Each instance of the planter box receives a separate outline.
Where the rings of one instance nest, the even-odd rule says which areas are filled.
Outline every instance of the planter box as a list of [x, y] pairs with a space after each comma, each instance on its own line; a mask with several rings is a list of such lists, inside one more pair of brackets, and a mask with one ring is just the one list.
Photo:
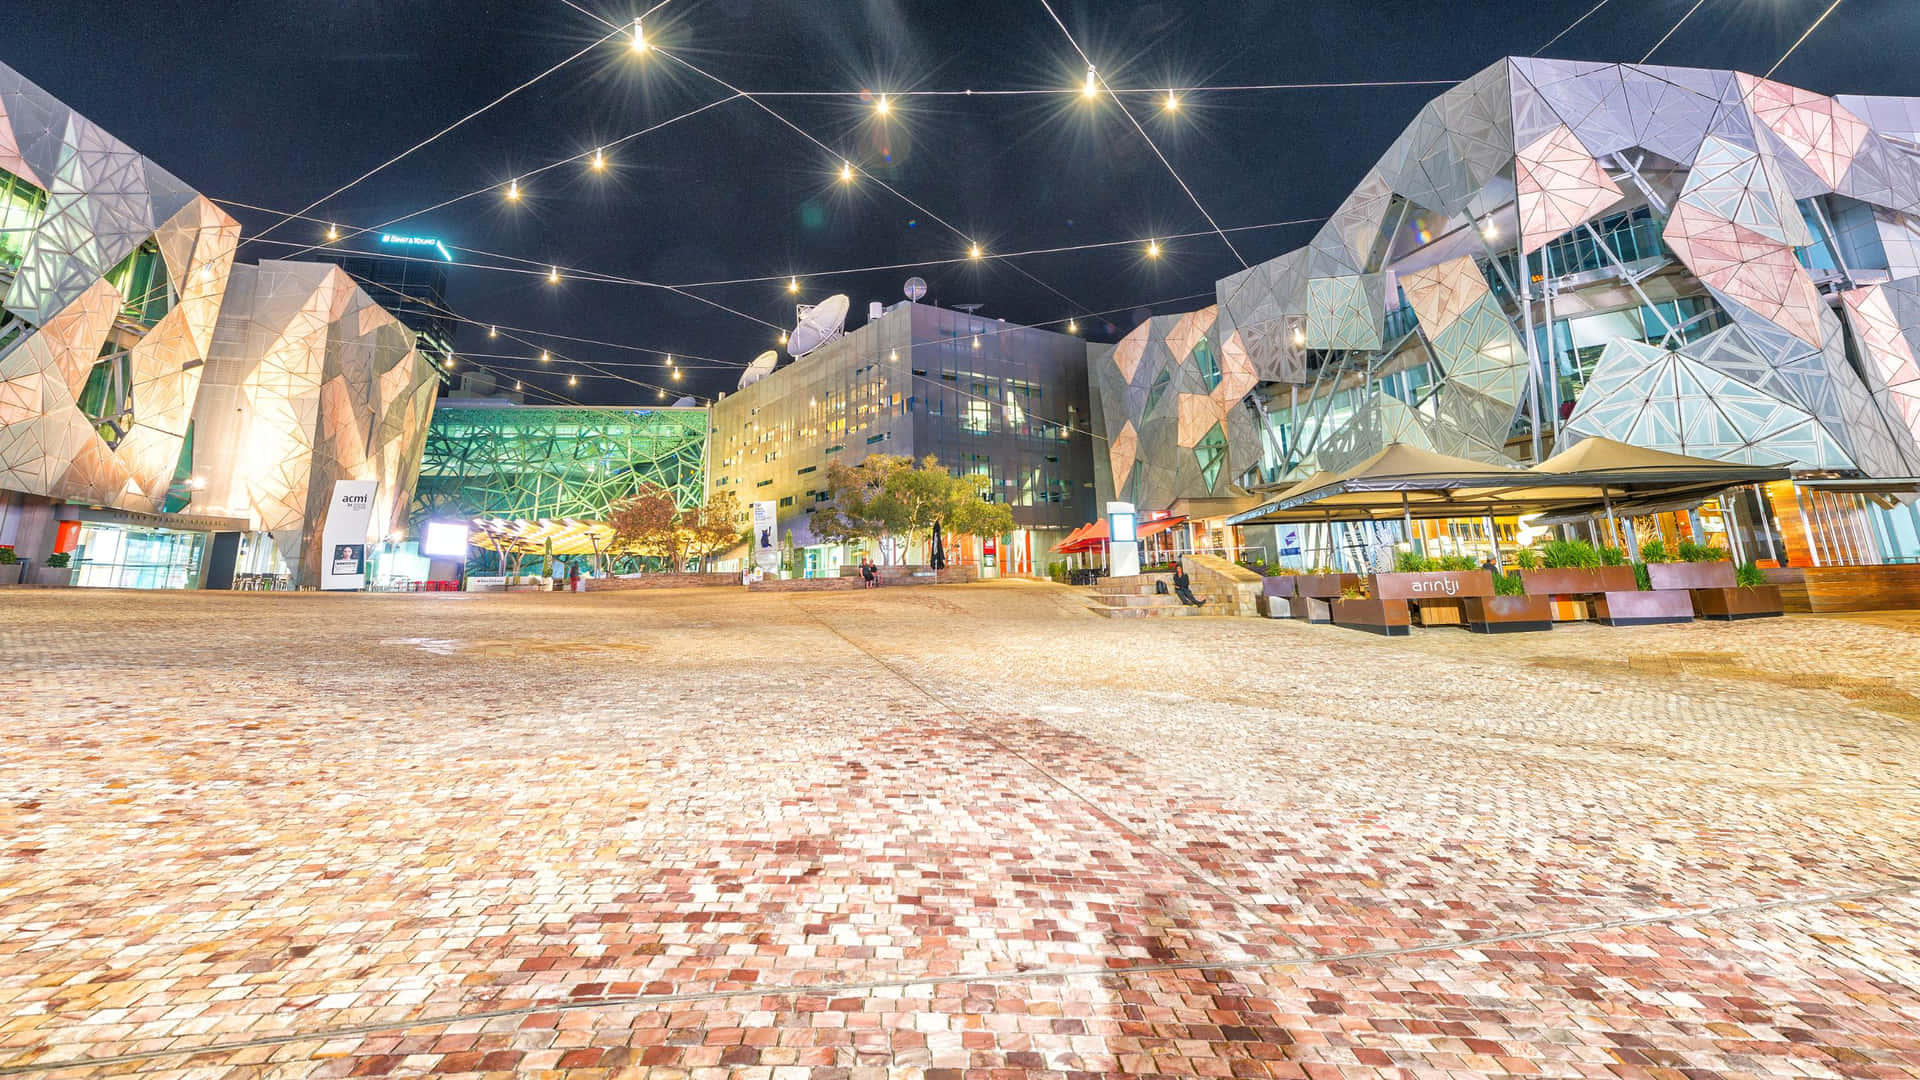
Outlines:
[[1552, 609], [1549, 597], [1543, 595], [1497, 596], [1473, 597], [1463, 601], [1468, 629], [1477, 633], [1496, 633], [1542, 631], [1550, 630], [1552, 626]]
[[1332, 609], [1333, 601], [1323, 597], [1297, 596], [1291, 599], [1277, 598], [1272, 603], [1286, 603], [1289, 612], [1288, 617], [1313, 624], [1329, 624], [1333, 622]]
[[1736, 586], [1735, 569], [1730, 561], [1648, 564], [1650, 586], [1655, 590], [1732, 588]]
[[1727, 621], [1783, 615], [1783, 605], [1780, 590], [1777, 586], [1693, 589], [1691, 595], [1694, 611], [1700, 618]]
[[1606, 592], [1624, 592], [1637, 590], [1636, 579], [1631, 565], [1594, 568], [1566, 568], [1519, 571], [1527, 595], [1579, 595]]
[[1262, 595], [1270, 597], [1292, 597], [1296, 595], [1296, 575], [1277, 575], [1263, 578]]
[[1415, 624], [1425, 627], [1466, 626], [1468, 619], [1464, 599], [1444, 599], [1440, 600], [1424, 600], [1411, 604]]
[[1331, 601], [1333, 623], [1337, 625], [1387, 636], [1407, 636], [1410, 632], [1411, 618], [1408, 604], [1403, 600], [1373, 597], [1358, 599], [1343, 598]]
[[1608, 626], [1625, 626], [1691, 622], [1694, 616], [1693, 600], [1689, 592], [1678, 590], [1635, 591], [1611, 591], [1599, 594], [1594, 599], [1594, 619]]
[[1330, 599], [1339, 597], [1345, 589], [1359, 586], [1359, 574], [1336, 574], [1296, 575], [1294, 579], [1296, 596]]
[[1473, 596], [1492, 596], [1495, 592], [1490, 571], [1474, 570], [1376, 574], [1371, 577], [1369, 593], [1375, 598], [1406, 601], [1454, 599]]
[[0, 585], [15, 585], [20, 583], [24, 564], [16, 563], [0, 565]]
[[73, 567], [55, 567], [35, 566], [28, 572], [28, 579], [33, 585], [48, 587], [66, 587], [72, 584], [74, 572]]

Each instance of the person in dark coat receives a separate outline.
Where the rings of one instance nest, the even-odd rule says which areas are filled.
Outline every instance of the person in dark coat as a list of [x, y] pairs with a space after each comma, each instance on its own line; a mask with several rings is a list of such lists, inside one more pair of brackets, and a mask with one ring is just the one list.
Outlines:
[[1206, 601], [1195, 597], [1191, 590], [1191, 581], [1182, 564], [1177, 561], [1173, 565], [1172, 576], [1173, 588], [1183, 605], [1196, 607], [1203, 606]]
[[877, 586], [877, 565], [872, 562], [870, 556], [863, 556], [860, 566], [860, 574], [862, 578], [864, 588], [873, 588]]

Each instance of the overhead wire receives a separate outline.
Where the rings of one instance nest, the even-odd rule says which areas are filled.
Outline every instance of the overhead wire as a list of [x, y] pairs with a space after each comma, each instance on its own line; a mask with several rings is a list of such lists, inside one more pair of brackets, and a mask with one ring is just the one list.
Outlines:
[[1607, 4], [1611, 0], [1599, 0], [1592, 7], [1536, 49], [1535, 54], [1543, 53], [1562, 38]]
[[1707, 0], [1697, 0], [1667, 31], [1647, 52], [1641, 59], [1640, 64], [1646, 64], [1658, 49], [1665, 44], [1696, 11], [1704, 4]]
[[1049, 0], [1039, 0], [1040, 4], [1088, 67], [1089, 78], [1096, 80], [1113, 99], [1116, 106], [1146, 143], [1243, 268], [1248, 268], [1249, 264], [1171, 163], [1121, 99], [1113, 93], [1104, 76], [1099, 73], [1091, 58], [1079, 44], [1054, 10]]
[[1779, 68], [1818, 28], [1833, 12], [1843, 0], [1833, 0], [1829, 5], [1767, 71], [1762, 78], [1770, 79]]
[[[583, 56], [615, 35], [609, 33], [546, 70], [502, 94], [478, 109], [466, 115], [376, 166], [304, 207], [299, 213], [307, 213], [432, 143]], [[263, 238], [285, 224], [290, 217], [270, 225], [256, 239]]]

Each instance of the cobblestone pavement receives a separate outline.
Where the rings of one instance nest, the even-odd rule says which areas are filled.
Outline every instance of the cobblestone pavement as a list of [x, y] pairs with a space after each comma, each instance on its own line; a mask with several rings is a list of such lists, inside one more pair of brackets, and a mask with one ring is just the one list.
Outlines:
[[750, 595], [717, 589], [568, 596], [0, 593], [0, 700], [8, 704], [0, 772], [0, 1077], [489, 1075], [990, 1078], [1107, 1073], [1252, 1077], [1920, 1077], [1920, 626], [1911, 620], [1822, 618], [1480, 638], [1440, 629], [1397, 640], [1265, 620], [1105, 621], [1056, 585], [998, 584], [871, 593]]

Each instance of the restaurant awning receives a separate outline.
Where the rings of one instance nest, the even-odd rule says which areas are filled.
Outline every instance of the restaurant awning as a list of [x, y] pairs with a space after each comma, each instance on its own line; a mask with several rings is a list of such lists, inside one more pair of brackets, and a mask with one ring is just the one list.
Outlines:
[[1706, 498], [1730, 487], [1787, 478], [1786, 466], [1754, 465], [1678, 455], [1591, 437], [1530, 469], [1471, 461], [1395, 443], [1347, 471], [1314, 476], [1281, 492], [1259, 508], [1228, 520], [1233, 525], [1251, 524], [1526, 515], [1549, 513], [1582, 516], [1629, 509], [1635, 504]]

